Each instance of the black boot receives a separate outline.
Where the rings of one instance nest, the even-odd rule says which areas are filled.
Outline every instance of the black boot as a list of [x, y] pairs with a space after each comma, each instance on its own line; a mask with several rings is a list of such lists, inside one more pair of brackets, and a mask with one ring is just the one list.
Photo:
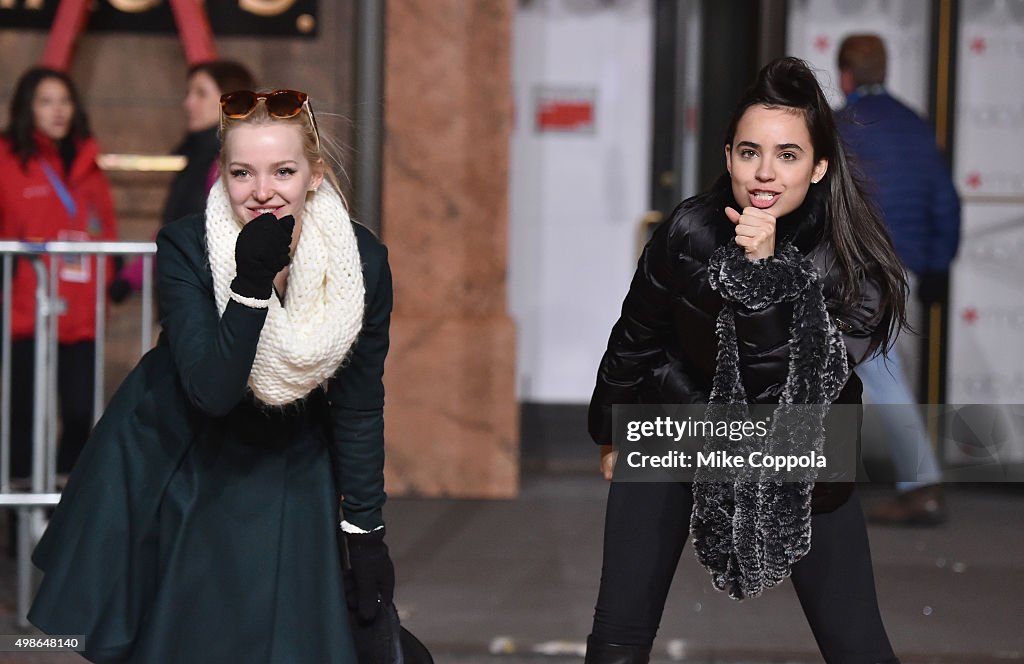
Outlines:
[[648, 664], [650, 657], [650, 648], [644, 648], [608, 643], [600, 640], [591, 635], [587, 639], [587, 646], [584, 664]]

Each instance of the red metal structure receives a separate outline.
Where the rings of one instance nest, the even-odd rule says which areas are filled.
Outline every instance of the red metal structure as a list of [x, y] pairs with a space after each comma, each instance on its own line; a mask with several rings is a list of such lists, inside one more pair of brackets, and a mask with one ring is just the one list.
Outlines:
[[66, 71], [70, 63], [74, 43], [78, 35], [84, 28], [89, 12], [89, 0], [63, 0], [59, 6], [40, 64], [60, 71]]
[[[62, 0], [58, 8], [40, 64], [61, 71], [67, 71], [70, 65], [75, 41], [86, 25], [90, 8], [91, 0]], [[216, 59], [217, 55], [212, 32], [204, 9], [198, 0], [170, 0], [170, 4], [187, 61], [190, 66], [196, 63]]]
[[211, 28], [203, 5], [197, 0], [170, 0], [171, 6], [180, 38], [184, 49], [187, 62], [189, 66], [202, 62], [216, 59], [217, 55]]

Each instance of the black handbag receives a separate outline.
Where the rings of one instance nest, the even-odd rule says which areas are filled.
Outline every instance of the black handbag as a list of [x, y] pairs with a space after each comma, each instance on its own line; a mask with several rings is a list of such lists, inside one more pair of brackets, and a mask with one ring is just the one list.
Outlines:
[[426, 647], [413, 635], [401, 625], [396, 608], [393, 603], [381, 604], [372, 621], [367, 622], [360, 618], [355, 600], [355, 581], [350, 567], [348, 541], [340, 528], [337, 532], [339, 555], [343, 565], [342, 573], [346, 602], [349, 607], [349, 624], [357, 657], [358, 664], [433, 664], [433, 659]]
[[411, 633], [401, 625], [394, 603], [382, 607], [373, 621], [366, 623], [359, 619], [357, 611], [349, 610], [349, 622], [359, 664], [433, 664], [433, 659], [426, 647]]

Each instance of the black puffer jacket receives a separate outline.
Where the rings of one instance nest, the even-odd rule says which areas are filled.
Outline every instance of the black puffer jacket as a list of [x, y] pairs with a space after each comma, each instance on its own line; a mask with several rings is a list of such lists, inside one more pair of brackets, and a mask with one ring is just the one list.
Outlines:
[[[718, 346], [715, 322], [724, 300], [709, 285], [707, 266], [713, 250], [735, 240], [734, 224], [723, 214], [726, 206], [743, 209], [734, 201], [728, 176], [723, 176], [710, 191], [682, 202], [667, 221], [661, 224], [644, 250], [601, 363], [589, 413], [589, 433], [597, 444], [612, 443], [612, 404], [659, 403], [706, 403], [710, 394]], [[875, 319], [879, 303], [879, 290], [871, 280], [864, 281], [858, 307], [844, 307], [838, 298], [839, 266], [830, 242], [823, 198], [826, 183], [815, 185], [801, 207], [778, 221], [776, 248], [789, 241], [810, 258], [821, 276], [826, 305], [846, 343], [850, 368], [865, 359], [878, 345], [879, 333], [889, 322]], [[789, 364], [789, 335], [793, 303], [778, 303], [756, 312], [739, 307], [735, 313], [741, 375], [749, 404], [777, 403], [785, 386]], [[815, 512], [828, 511], [844, 503], [853, 485], [832, 483], [815, 486], [813, 507]], [[860, 404], [862, 385], [852, 371], [835, 404]], [[859, 432], [851, 432], [854, 443], [859, 445]]]

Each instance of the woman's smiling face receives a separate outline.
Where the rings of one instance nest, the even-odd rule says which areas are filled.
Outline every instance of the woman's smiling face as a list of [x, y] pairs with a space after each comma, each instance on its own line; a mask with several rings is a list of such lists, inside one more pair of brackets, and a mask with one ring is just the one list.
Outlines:
[[267, 211], [280, 218], [290, 214], [300, 220], [307, 193], [315, 189], [323, 178], [322, 170], [313, 168], [304, 151], [301, 131], [293, 124], [271, 122], [264, 124], [240, 125], [227, 132], [224, 143], [226, 169], [225, 178], [232, 209], [239, 220], [246, 223]]
[[754, 105], [745, 111], [738, 124], [731, 144], [725, 147], [727, 169], [731, 177], [733, 194], [736, 201], [742, 207], [752, 206], [766, 211], [777, 219], [797, 209], [803, 202], [812, 183], [820, 180], [827, 170], [828, 162], [823, 159], [815, 161], [811, 137], [802, 113], [791, 108]]
[[225, 182], [232, 210], [238, 219], [244, 224], [267, 212], [274, 214], [279, 219], [291, 214], [295, 219], [292, 246], [292, 252], [297, 247], [302, 225], [302, 213], [308, 192], [315, 191], [324, 178], [323, 163], [311, 164], [304, 150], [301, 128], [294, 124], [272, 121], [268, 123], [237, 125], [226, 132], [223, 149], [225, 153]]

